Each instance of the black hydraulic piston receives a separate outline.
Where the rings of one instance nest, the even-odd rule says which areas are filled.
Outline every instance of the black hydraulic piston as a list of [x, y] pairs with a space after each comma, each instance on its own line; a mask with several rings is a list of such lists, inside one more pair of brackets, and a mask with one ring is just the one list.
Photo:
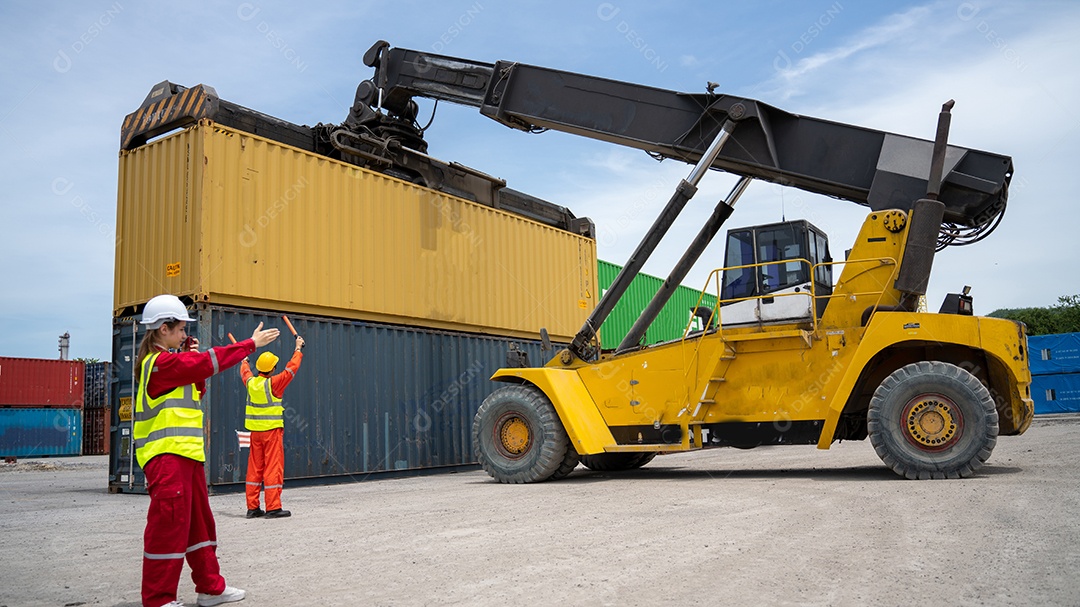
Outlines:
[[696, 194], [697, 185], [731, 135], [736, 123], [729, 121], [725, 122], [707, 150], [686, 179], [681, 181], [669, 201], [602, 298], [598, 304], [570, 344], [569, 349], [578, 358], [588, 361], [594, 359], [598, 351], [590, 348], [589, 343], [595, 338], [597, 330], [604, 322], [633, 280], [641, 270], [647, 260], [687, 203]]
[[617, 349], [618, 353], [636, 348], [648, 329], [667, 303], [677, 288], [720, 229], [733, 212], [735, 203], [745, 190], [751, 181], [750, 177], [742, 177], [726, 199], [719, 202], [711, 215], [693, 240], [680, 260], [649, 303], [639, 316]]
[[951, 110], [955, 102], [950, 100], [941, 106], [930, 168], [926, 195], [914, 203], [904, 252], [895, 285], [896, 289], [903, 293], [901, 307], [913, 311], [917, 304], [918, 296], [926, 294], [936, 249], [937, 241], [946, 207], [938, 200], [946, 155], [947, 143], [951, 119]]

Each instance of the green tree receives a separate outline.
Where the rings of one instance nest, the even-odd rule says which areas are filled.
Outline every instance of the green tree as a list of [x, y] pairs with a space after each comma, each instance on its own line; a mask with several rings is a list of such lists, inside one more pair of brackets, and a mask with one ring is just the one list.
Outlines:
[[1080, 332], [1080, 295], [1068, 295], [1058, 297], [1058, 304], [1051, 307], [1039, 307], [995, 310], [989, 314], [990, 317], [1003, 318], [1022, 322], [1026, 325], [1028, 335], [1038, 335], [1062, 333]]
[[1058, 313], [1058, 333], [1063, 333], [1080, 332], [1080, 295], [1070, 295], [1058, 297], [1058, 304], [1053, 309]]

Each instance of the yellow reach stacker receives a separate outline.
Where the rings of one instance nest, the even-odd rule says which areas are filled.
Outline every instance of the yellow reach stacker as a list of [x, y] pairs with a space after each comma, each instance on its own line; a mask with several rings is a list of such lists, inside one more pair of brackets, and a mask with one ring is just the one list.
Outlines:
[[[694, 165], [572, 342], [543, 365], [501, 368], [492, 379], [508, 384], [484, 400], [473, 421], [474, 452], [485, 470], [500, 482], [517, 483], [561, 479], [580, 462], [593, 470], [624, 470], [643, 466], [658, 454], [726, 446], [749, 448], [763, 445], [814, 444], [825, 450], [835, 441], [870, 439], [885, 465], [909, 479], [955, 478], [973, 475], [990, 456], [999, 435], [1021, 435], [1031, 423], [1033, 411], [1024, 327], [1017, 322], [973, 316], [968, 290], [948, 295], [937, 313], [919, 312], [919, 298], [925, 295], [936, 250], [981, 240], [996, 227], [1004, 213], [1013, 161], [1007, 156], [947, 145], [951, 100], [942, 107], [935, 142], [788, 113], [754, 100], [717, 93], [711, 83], [705, 93], [687, 94], [505, 61], [490, 64], [396, 48], [380, 41], [364, 55], [375, 76], [360, 85], [348, 122], [330, 138], [350, 154], [391, 159], [411, 152], [424, 133], [416, 127], [417, 96], [479, 107], [481, 113], [512, 128], [532, 132], [552, 129], [640, 149], [655, 157], [676, 159]], [[754, 178], [866, 205], [870, 210], [845, 260], [832, 258], [826, 235], [804, 219], [728, 231], [725, 267], [712, 272], [707, 289], [720, 295], [716, 306], [701, 306], [681, 339], [646, 347], [640, 344], [650, 324], [732, 212], [737, 200]], [[720, 202], [618, 348], [602, 351], [596, 332], [711, 168], [741, 177], [728, 197]]]

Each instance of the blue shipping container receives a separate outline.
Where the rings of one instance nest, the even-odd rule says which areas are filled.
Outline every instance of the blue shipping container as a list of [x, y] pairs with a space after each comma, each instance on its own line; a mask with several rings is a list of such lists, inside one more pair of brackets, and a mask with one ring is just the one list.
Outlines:
[[1065, 413], [1080, 412], [1080, 373], [1068, 373], [1066, 374], [1042, 375], [1033, 376], [1031, 393], [1034, 404], [1035, 414]]
[[1043, 375], [1069, 373], [1080, 373], [1080, 333], [1068, 333], [1064, 334], [1028, 336], [1028, 347], [1030, 355], [1030, 370], [1033, 375]]
[[83, 422], [81, 409], [33, 408], [0, 408], [0, 457], [12, 457], [77, 456], [81, 455]]
[[[301, 368], [285, 392], [284, 469], [287, 482], [303, 479], [333, 479], [326, 482], [357, 481], [375, 474], [454, 469], [475, 465], [471, 432], [473, 416], [482, 401], [500, 385], [487, 379], [506, 362], [511, 346], [528, 355], [529, 364], [542, 365], [546, 360], [537, 341], [293, 314], [288, 315], [307, 343]], [[240, 447], [237, 431], [243, 431], [246, 390], [235, 367], [209, 379], [202, 401], [206, 431], [206, 472], [211, 490], [242, 490], [244, 485], [249, 450]], [[131, 456], [131, 404], [135, 390], [134, 357], [145, 328], [132, 317], [114, 319], [113, 433], [110, 457], [110, 490], [116, 492], [145, 492], [145, 478]], [[199, 320], [188, 325], [188, 333], [197, 336], [202, 347], [226, 345], [229, 332], [239, 339], [247, 338], [260, 322], [283, 330], [282, 338], [264, 349], [280, 356], [279, 372], [292, 354], [294, 341], [278, 313], [200, 304], [194, 312]]]

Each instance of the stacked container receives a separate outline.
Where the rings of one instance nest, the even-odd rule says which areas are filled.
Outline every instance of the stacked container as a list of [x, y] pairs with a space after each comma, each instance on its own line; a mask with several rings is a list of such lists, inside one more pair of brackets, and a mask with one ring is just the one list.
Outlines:
[[1080, 333], [1028, 336], [1028, 344], [1032, 382], [1031, 392], [1036, 414], [1063, 413], [1080, 412]]
[[86, 364], [84, 392], [83, 423], [83, 455], [104, 455], [109, 452], [111, 413], [110, 403], [111, 365], [107, 362]]
[[23, 457], [76, 456], [81, 454], [84, 394], [83, 390], [85, 370], [84, 362], [24, 358], [0, 357], [0, 457], [11, 458]]
[[[539, 330], [545, 327], [554, 343], [568, 343], [597, 302], [595, 240], [503, 210], [490, 207], [206, 121], [120, 154], [113, 334], [113, 438], [110, 459], [110, 491], [145, 492], [145, 480], [132, 455], [131, 422], [137, 379], [134, 359], [143, 331], [137, 320], [145, 301], [164, 292], [182, 297], [197, 320], [187, 328], [205, 348], [248, 337], [259, 322], [282, 330], [282, 337], [266, 349], [281, 357], [280, 370], [293, 352], [293, 340], [281, 318], [285, 312], [307, 342], [302, 368], [285, 393], [285, 479], [360, 480], [370, 475], [409, 470], [448, 470], [474, 464], [470, 422], [482, 400], [498, 386], [487, 379], [507, 362], [509, 350], [527, 353], [529, 364], [542, 365], [553, 352], [541, 352]], [[213, 490], [241, 489], [244, 482], [247, 452], [239, 447], [246, 393], [235, 368], [209, 379], [204, 396], [207, 480]]]

